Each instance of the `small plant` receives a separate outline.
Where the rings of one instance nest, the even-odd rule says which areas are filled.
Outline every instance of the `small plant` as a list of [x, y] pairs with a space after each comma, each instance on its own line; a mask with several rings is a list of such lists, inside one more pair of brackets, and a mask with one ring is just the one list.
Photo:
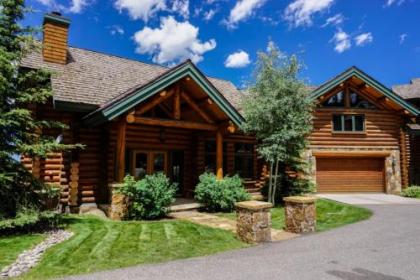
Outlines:
[[147, 175], [141, 180], [137, 181], [131, 176], [126, 176], [120, 192], [128, 197], [129, 204], [128, 207], [128, 218], [133, 219], [157, 219], [166, 215], [170, 204], [174, 202], [174, 197], [177, 188], [175, 184], [171, 184], [168, 178], [162, 173], [159, 173], [151, 175]]
[[45, 209], [50, 210], [56, 209], [58, 205], [61, 189], [59, 185], [49, 184], [45, 184], [39, 193], [42, 201], [42, 203]]
[[203, 173], [199, 178], [199, 183], [196, 188], [196, 192], [195, 197], [199, 202], [204, 204], [207, 210], [214, 212], [217, 211], [224, 211], [228, 212], [234, 210], [234, 204], [239, 201], [244, 201], [250, 199], [250, 194], [244, 189], [241, 178], [236, 175], [232, 177], [227, 176], [220, 180], [218, 180], [214, 174], [210, 173]]
[[416, 198], [420, 198], [420, 186], [410, 186], [402, 191], [401, 195], [405, 197]]
[[62, 223], [62, 218], [60, 214], [54, 212], [48, 211], [39, 212], [39, 211], [27, 209], [27, 210], [20, 212], [13, 219], [8, 219], [0, 220], [0, 236], [5, 235], [22, 233], [37, 232], [41, 232], [46, 230], [58, 228]]

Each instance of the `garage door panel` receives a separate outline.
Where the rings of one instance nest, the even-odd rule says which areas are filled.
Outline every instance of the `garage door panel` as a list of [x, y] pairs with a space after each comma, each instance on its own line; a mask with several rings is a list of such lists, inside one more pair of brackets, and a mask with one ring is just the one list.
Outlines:
[[372, 158], [373, 159], [347, 158], [317, 158], [317, 186], [318, 192], [384, 192], [384, 159]]

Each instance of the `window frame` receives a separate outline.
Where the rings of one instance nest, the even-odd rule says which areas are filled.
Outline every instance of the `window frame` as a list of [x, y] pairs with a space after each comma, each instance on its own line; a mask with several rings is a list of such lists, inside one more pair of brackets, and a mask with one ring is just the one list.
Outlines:
[[[256, 176], [254, 168], [255, 160], [255, 144], [251, 143], [243, 142], [234, 142], [233, 145], [233, 170], [234, 174], [238, 174], [240, 176], [240, 175], [237, 171], [236, 165], [236, 161], [237, 157], [244, 159], [250, 160], [251, 164], [251, 176], [249, 177], [241, 177], [244, 181], [251, 181], [255, 180], [255, 176]], [[250, 145], [252, 149], [248, 152], [244, 153], [238, 153], [236, 150], [236, 145]]]
[[[339, 113], [340, 114], [334, 113], [331, 118], [331, 129], [333, 134], [366, 134], [366, 118], [365, 114], [361, 114], [357, 113], [353, 114]], [[359, 131], [355, 130], [356, 126], [356, 117], [360, 115], [363, 119], [363, 130]], [[345, 117], [349, 116], [353, 117], [352, 118], [352, 130], [345, 130]], [[342, 130], [335, 130], [334, 121], [335, 116], [339, 116], [341, 120], [341, 124]]]

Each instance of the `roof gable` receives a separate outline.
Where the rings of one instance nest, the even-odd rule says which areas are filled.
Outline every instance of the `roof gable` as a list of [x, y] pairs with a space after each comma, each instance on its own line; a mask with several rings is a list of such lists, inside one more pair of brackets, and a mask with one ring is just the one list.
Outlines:
[[87, 125], [95, 125], [114, 119], [123, 114], [132, 108], [156, 94], [175, 82], [180, 80], [188, 76], [200, 86], [203, 90], [235, 124], [239, 126], [243, 120], [242, 116], [240, 114], [232, 105], [201, 72], [190, 60], [189, 60], [169, 70], [147, 84], [139, 87], [131, 89], [108, 102], [95, 111], [82, 118]]
[[327, 93], [345, 81], [352, 77], [356, 77], [364, 82], [368, 85], [405, 109], [410, 113], [416, 116], [420, 114], [420, 111], [406, 101], [390, 89], [371, 77], [361, 70], [353, 66], [339, 75], [320, 86], [311, 93], [311, 98], [314, 100]]

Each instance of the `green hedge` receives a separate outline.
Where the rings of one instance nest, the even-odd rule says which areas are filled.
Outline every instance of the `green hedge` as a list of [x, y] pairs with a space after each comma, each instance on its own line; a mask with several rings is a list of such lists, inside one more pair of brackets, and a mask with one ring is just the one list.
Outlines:
[[206, 209], [213, 212], [220, 211], [229, 212], [233, 210], [235, 202], [248, 200], [251, 198], [250, 194], [244, 189], [242, 179], [236, 175], [232, 177], [227, 176], [220, 180], [219, 181], [213, 173], [204, 173], [199, 178], [199, 183], [196, 188], [195, 193], [195, 197], [199, 202], [204, 204]]
[[119, 191], [127, 196], [129, 201], [128, 210], [128, 219], [157, 219], [165, 216], [171, 203], [174, 202], [174, 197], [177, 189], [175, 184], [171, 184], [168, 178], [162, 173], [156, 173], [158, 174], [146, 175], [144, 179], [137, 181], [131, 176], [125, 176], [123, 187]]
[[405, 197], [418, 198], [420, 198], [420, 186], [410, 186], [402, 191], [401, 195]]
[[33, 211], [29, 211], [25, 212], [17, 213], [16, 217], [9, 219], [0, 220], [0, 235], [7, 235], [24, 233], [35, 232], [40, 232], [51, 229], [56, 228], [60, 226], [62, 222], [60, 214], [54, 212], [48, 211], [41, 212]]

